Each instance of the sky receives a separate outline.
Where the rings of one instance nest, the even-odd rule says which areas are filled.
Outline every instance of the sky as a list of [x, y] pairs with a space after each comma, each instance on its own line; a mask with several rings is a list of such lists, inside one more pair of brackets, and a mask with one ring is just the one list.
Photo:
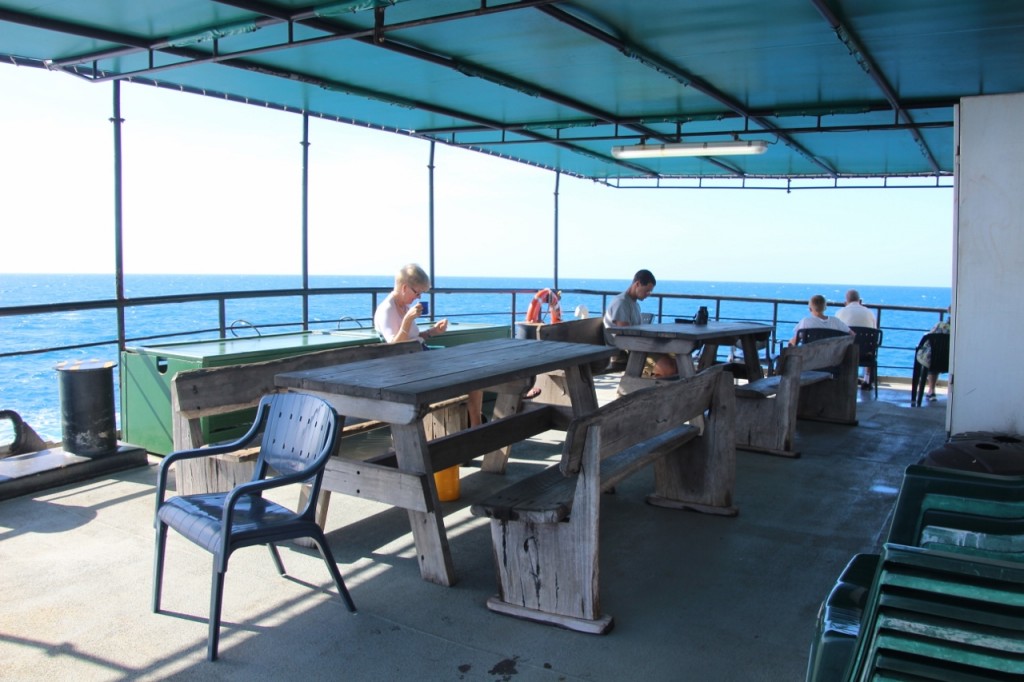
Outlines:
[[[650, 268], [659, 279], [950, 287], [952, 278], [953, 189], [949, 188], [796, 190], [623, 190], [562, 176], [558, 196], [559, 278], [626, 279], [639, 268]], [[301, 115], [128, 83], [121, 87], [123, 163], [123, 248], [125, 273], [301, 274]], [[88, 84], [68, 75], [0, 64], [0, 220], [5, 252], [0, 273], [114, 273], [113, 97], [111, 84]], [[406, 262], [429, 263], [428, 142], [311, 118], [310, 135], [309, 268], [312, 275], [389, 275]], [[438, 144], [435, 157], [435, 280], [453, 276], [552, 277], [555, 173]]]

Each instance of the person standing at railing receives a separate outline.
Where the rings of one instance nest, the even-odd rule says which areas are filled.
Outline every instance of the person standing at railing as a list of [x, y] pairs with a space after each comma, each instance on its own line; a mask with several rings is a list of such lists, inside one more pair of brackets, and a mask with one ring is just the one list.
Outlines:
[[[629, 288], [612, 299], [604, 314], [605, 340], [608, 345], [613, 345], [614, 327], [641, 325], [643, 320], [639, 302], [645, 300], [652, 292], [656, 284], [656, 280], [652, 272], [642, 268], [635, 274]], [[675, 358], [670, 355], [652, 355], [648, 356], [644, 374], [661, 379], [678, 375], [678, 368]]]
[[[836, 313], [835, 317], [844, 322], [850, 327], [864, 327], [872, 329], [877, 329], [877, 322], [875, 317], [869, 309], [863, 304], [858, 291], [850, 288], [845, 294], [845, 306]], [[866, 367], [860, 385], [862, 389], [870, 388], [872, 380], [870, 367]]]
[[[374, 315], [374, 327], [387, 343], [395, 343], [409, 340], [417, 340], [426, 348], [428, 339], [445, 332], [448, 327], [448, 319], [441, 319], [427, 330], [420, 330], [416, 322], [423, 310], [422, 305], [416, 301], [431, 288], [430, 278], [418, 264], [408, 264], [401, 268], [395, 278], [394, 290], [378, 305]], [[477, 390], [468, 393], [469, 426], [481, 425], [483, 391]]]
[[809, 298], [808, 306], [811, 314], [801, 320], [794, 330], [793, 336], [789, 342], [789, 346], [796, 346], [798, 342], [799, 332], [804, 329], [830, 329], [853, 335], [852, 331], [846, 323], [835, 317], [830, 317], [825, 314], [827, 307], [826, 299], [823, 295], [817, 294]]

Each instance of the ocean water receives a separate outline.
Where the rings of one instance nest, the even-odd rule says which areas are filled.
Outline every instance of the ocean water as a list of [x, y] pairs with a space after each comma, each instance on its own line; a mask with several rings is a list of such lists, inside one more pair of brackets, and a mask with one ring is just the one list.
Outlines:
[[[117, 317], [112, 310], [86, 310], [33, 316], [0, 316], [0, 354], [70, 345], [80, 347], [16, 357], [0, 357], [0, 410], [15, 410], [46, 439], [61, 439], [57, 362], [92, 359], [116, 362]], [[819, 292], [832, 301], [841, 301], [848, 284], [794, 284], [684, 281], [659, 281], [653, 296], [642, 303], [643, 312], [661, 313], [665, 319], [691, 317], [702, 304], [723, 319], [778, 320], [777, 338], [789, 338], [796, 323], [806, 314], [806, 299]], [[213, 301], [183, 304], [139, 306], [126, 311], [125, 327], [132, 346], [217, 336], [219, 310]], [[110, 300], [116, 296], [113, 275], [0, 275], [0, 308], [51, 303]], [[274, 290], [302, 287], [300, 276], [180, 275], [128, 275], [125, 279], [125, 297], [134, 298], [163, 295]], [[938, 320], [936, 313], [885, 310], [880, 321], [886, 333], [880, 361], [883, 376], [909, 376], [916, 341]], [[225, 321], [243, 320], [266, 333], [296, 331], [302, 314], [300, 297], [279, 297], [268, 299], [235, 299], [225, 303]], [[513, 320], [509, 294], [436, 294], [433, 311], [438, 318], [508, 324]], [[371, 326], [372, 302], [370, 294], [315, 296], [309, 302], [312, 329]], [[858, 288], [866, 304], [944, 309], [950, 302], [950, 288], [867, 286]], [[524, 291], [516, 300], [516, 319], [523, 319], [533, 291], [552, 285], [543, 279], [439, 277], [434, 288], [498, 288]], [[393, 283], [392, 276], [311, 276], [310, 287], [377, 287], [388, 291]], [[562, 289], [617, 292], [629, 285], [628, 279], [562, 279], [558, 283]], [[605, 300], [599, 295], [565, 293], [562, 303], [564, 317], [570, 318], [577, 306], [585, 306], [592, 316], [600, 314]], [[770, 303], [756, 301], [726, 302], [716, 311], [715, 296], [794, 300], [775, 311]], [[149, 341], [143, 339], [193, 329], [210, 329], [207, 333]], [[662, 300], [659, 307], [658, 294], [684, 294], [694, 298]], [[0, 444], [12, 440], [4, 422], [0, 423]], [[253, 333], [240, 323], [238, 335]], [[115, 407], [119, 409], [115, 372]]]

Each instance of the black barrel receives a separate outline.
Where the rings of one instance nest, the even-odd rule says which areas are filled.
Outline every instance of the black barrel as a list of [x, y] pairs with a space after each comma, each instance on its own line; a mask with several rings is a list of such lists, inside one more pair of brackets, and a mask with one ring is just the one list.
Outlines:
[[63, 449], [74, 454], [91, 457], [113, 453], [117, 448], [117, 438], [114, 402], [113, 369], [115, 363], [95, 360], [62, 362], [56, 366], [59, 377], [59, 389], [61, 408]]

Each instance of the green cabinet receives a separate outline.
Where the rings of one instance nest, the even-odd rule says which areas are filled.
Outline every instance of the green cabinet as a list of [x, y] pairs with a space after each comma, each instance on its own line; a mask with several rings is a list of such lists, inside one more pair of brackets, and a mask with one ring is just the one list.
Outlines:
[[[459, 322], [450, 322], [448, 329], [445, 333], [431, 338], [429, 342], [431, 346], [449, 347], [486, 340], [510, 338], [511, 330], [510, 325], [498, 325], [483, 323]], [[429, 328], [430, 325], [421, 325], [422, 329]]]
[[[368, 328], [320, 332], [300, 332], [248, 337], [179, 342], [128, 348], [121, 353], [120, 381], [122, 441], [146, 448], [151, 453], [165, 455], [173, 449], [170, 395], [171, 381], [178, 372], [202, 368], [261, 362], [310, 352], [381, 342], [374, 330]], [[210, 443], [228, 440], [241, 436], [252, 422], [254, 411], [247, 411], [205, 418], [201, 422], [204, 441]]]

